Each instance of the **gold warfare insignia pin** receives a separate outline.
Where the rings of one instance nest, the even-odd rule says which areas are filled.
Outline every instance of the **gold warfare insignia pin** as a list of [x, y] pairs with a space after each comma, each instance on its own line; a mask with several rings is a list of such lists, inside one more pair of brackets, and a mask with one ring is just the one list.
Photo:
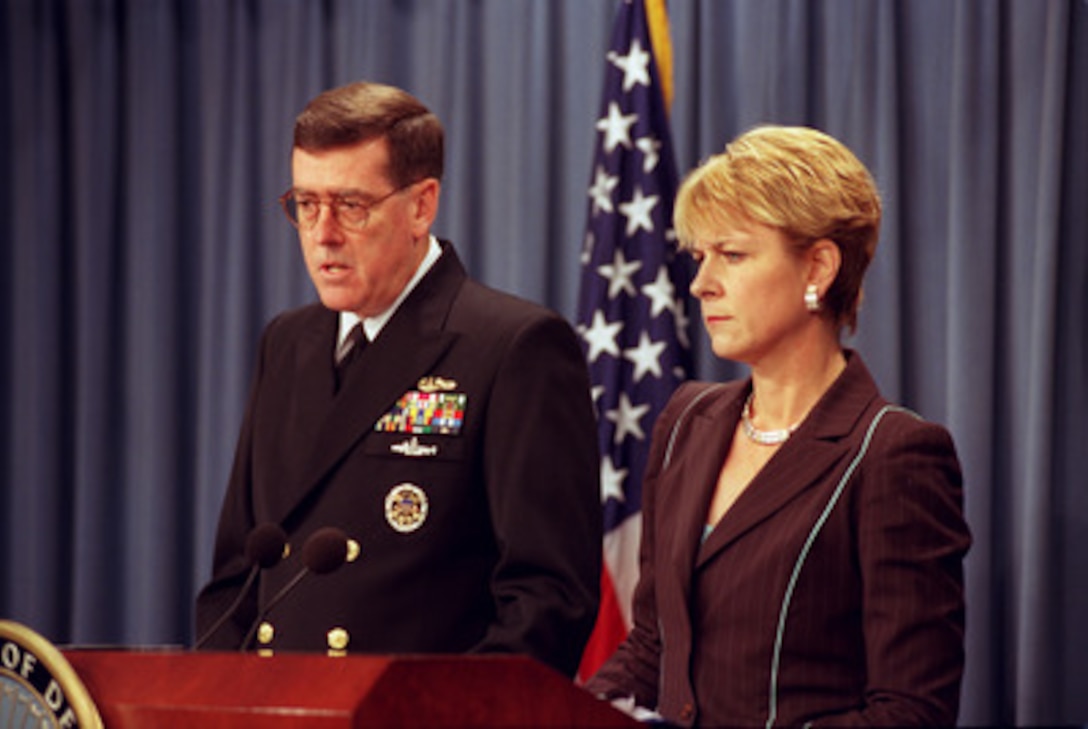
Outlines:
[[418, 381], [417, 387], [421, 392], [428, 393], [432, 393], [442, 391], [454, 391], [457, 387], [457, 381], [437, 376], [425, 376]]
[[385, 501], [385, 512], [386, 520], [393, 529], [400, 533], [410, 533], [420, 528], [426, 519], [428, 511], [428, 499], [425, 492], [420, 487], [410, 483], [402, 483], [392, 488], [387, 495]]

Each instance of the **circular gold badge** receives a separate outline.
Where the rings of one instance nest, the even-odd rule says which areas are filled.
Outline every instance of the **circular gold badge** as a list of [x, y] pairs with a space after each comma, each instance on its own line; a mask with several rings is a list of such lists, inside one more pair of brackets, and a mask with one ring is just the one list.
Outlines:
[[424, 491], [418, 486], [408, 483], [403, 483], [393, 487], [387, 495], [385, 501], [385, 513], [387, 521], [392, 528], [401, 533], [408, 533], [417, 530], [426, 519], [428, 511], [428, 500]]

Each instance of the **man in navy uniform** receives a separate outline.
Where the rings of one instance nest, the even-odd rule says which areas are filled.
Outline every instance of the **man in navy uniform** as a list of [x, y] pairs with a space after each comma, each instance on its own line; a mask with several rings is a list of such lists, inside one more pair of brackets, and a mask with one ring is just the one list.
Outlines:
[[[197, 635], [208, 648], [386, 653], [520, 653], [574, 675], [598, 607], [602, 528], [596, 429], [584, 359], [577, 337], [566, 320], [543, 307], [485, 287], [468, 277], [452, 245], [430, 234], [439, 203], [444, 151], [442, 124], [421, 102], [398, 88], [358, 82], [314, 98], [295, 121], [291, 187], [281, 201], [300, 238], [302, 253], [321, 302], [278, 315], [265, 329], [216, 538], [212, 579], [197, 598]], [[327, 574], [305, 573], [302, 547], [311, 534], [335, 526], [349, 538], [348, 562]], [[254, 564], [245, 544], [253, 530], [268, 523], [283, 527], [289, 547], [286, 558], [261, 572], [256, 589], [243, 591]], [[299, 574], [306, 574], [280, 601], [272, 598]]]

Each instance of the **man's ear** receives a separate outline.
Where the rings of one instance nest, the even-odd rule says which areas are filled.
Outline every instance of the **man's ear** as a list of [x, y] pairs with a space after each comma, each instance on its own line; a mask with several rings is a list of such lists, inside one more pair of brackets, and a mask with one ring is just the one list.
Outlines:
[[411, 220], [414, 237], [420, 237], [428, 234], [437, 215], [441, 184], [436, 178], [427, 178], [414, 184], [415, 189], [414, 205], [411, 212]]

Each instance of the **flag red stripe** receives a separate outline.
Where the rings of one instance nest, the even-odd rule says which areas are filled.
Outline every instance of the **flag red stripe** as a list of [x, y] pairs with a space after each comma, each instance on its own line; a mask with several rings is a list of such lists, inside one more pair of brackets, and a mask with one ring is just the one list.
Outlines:
[[601, 585], [601, 603], [595, 628], [583, 653], [578, 675], [583, 681], [592, 676], [615, 650], [626, 636], [627, 631], [609, 571], [606, 567], [602, 570]]

